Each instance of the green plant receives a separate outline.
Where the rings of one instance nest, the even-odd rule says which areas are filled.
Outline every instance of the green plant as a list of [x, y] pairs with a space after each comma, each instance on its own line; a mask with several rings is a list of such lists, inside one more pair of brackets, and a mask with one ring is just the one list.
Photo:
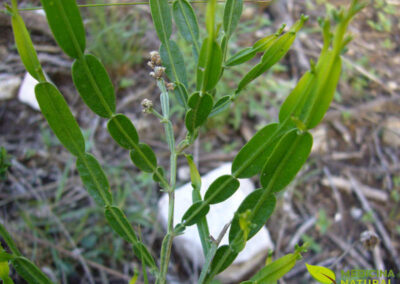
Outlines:
[[[73, 58], [72, 79], [82, 99], [93, 112], [108, 120], [107, 129], [117, 144], [130, 151], [130, 159], [141, 171], [151, 173], [152, 177], [169, 196], [168, 229], [162, 243], [159, 266], [129, 221], [124, 212], [114, 201], [106, 175], [96, 158], [86, 150], [83, 135], [64, 98], [55, 86], [46, 80], [28, 32], [18, 11], [17, 0], [12, 0], [12, 6], [7, 8], [11, 15], [16, 44], [22, 60], [28, 72], [40, 82], [34, 90], [42, 112], [59, 141], [76, 157], [76, 167], [84, 185], [97, 204], [104, 209], [105, 217], [112, 229], [132, 246], [133, 252], [142, 263], [142, 273], [145, 283], [149, 282], [148, 270], [159, 283], [165, 283], [171, 251], [173, 237], [184, 232], [187, 226], [197, 225], [206, 261], [201, 272], [199, 283], [210, 283], [216, 275], [228, 267], [245, 247], [247, 241], [259, 231], [274, 211], [276, 200], [275, 194], [285, 188], [295, 176], [307, 159], [311, 150], [313, 136], [307, 131], [319, 124], [332, 101], [341, 71], [341, 53], [352, 37], [346, 35], [346, 30], [351, 18], [365, 6], [357, 0], [352, 1], [350, 7], [335, 14], [338, 25], [332, 35], [329, 19], [321, 21], [324, 43], [318, 63], [311, 62], [311, 69], [305, 73], [283, 104], [279, 114], [279, 122], [266, 125], [242, 148], [233, 161], [231, 174], [219, 177], [209, 187], [204, 196], [200, 195], [201, 177], [187, 149], [196, 140], [200, 128], [210, 116], [215, 116], [228, 107], [246, 90], [248, 85], [279, 61], [289, 50], [298, 32], [309, 17], [303, 16], [285, 33], [284, 26], [275, 33], [257, 41], [254, 45], [229, 56], [229, 42], [240, 19], [243, 4], [242, 0], [228, 0], [225, 5], [221, 28], [216, 21], [216, 0], [208, 0], [205, 20], [207, 37], [200, 39], [200, 31], [194, 11], [187, 0], [175, 0], [171, 7], [167, 0], [150, 0], [150, 7], [155, 29], [161, 43], [160, 52], [152, 52], [150, 64], [160, 92], [161, 113], [156, 110], [152, 102], [146, 99], [142, 103], [145, 112], [155, 115], [164, 126], [166, 138], [170, 153], [170, 171], [168, 180], [164, 169], [158, 165], [157, 157], [149, 145], [141, 143], [135, 127], [125, 115], [115, 113], [116, 105], [113, 85], [102, 63], [93, 55], [85, 53], [86, 47], [85, 31], [78, 6], [74, 0], [41, 0], [48, 22], [57, 42], [66, 54]], [[229, 231], [229, 245], [219, 246], [219, 240], [210, 239], [207, 221], [207, 213], [212, 205], [227, 200], [239, 187], [241, 178], [247, 178], [259, 174], [261, 187], [247, 196], [234, 214]], [[185, 155], [189, 164], [193, 189], [193, 205], [187, 210], [179, 224], [173, 225], [177, 159], [181, 155]], [[31, 283], [52, 283], [29, 259], [23, 257], [4, 227], [0, 224], [0, 233], [12, 253], [1, 252], [0, 261], [9, 261], [21, 277]], [[246, 283], [268, 283], [279, 279], [292, 268], [306, 248], [297, 246], [295, 252], [268, 264]], [[226, 69], [239, 65], [254, 58], [258, 54], [263, 54], [258, 64], [245, 74], [232, 93], [215, 100], [217, 86]], [[193, 57], [196, 61], [195, 84], [191, 84], [179, 46], [171, 37], [173, 19], [182, 37], [193, 49]], [[170, 110], [170, 98], [173, 94], [185, 112], [186, 137], [181, 141], [175, 142]], [[91, 247], [93, 240], [87, 239], [86, 244]], [[164, 80], [164, 72], [169, 79], [169, 84]]]

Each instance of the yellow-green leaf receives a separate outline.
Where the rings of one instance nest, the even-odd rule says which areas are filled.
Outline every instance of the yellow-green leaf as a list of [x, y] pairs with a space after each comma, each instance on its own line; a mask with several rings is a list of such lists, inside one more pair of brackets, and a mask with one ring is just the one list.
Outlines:
[[330, 284], [335, 283], [336, 277], [335, 278], [335, 273], [331, 270], [327, 268], [320, 266], [318, 266], [310, 265], [306, 263], [307, 270], [308, 270], [312, 277], [320, 283], [325, 284]]

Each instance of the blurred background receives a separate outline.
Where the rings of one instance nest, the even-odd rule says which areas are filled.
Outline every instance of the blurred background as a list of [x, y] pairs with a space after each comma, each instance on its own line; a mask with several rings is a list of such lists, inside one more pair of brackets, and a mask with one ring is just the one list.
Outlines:
[[[293, 251], [293, 244], [307, 242], [311, 245], [304, 258], [280, 283], [313, 283], [303, 262], [339, 269], [391, 269], [400, 273], [400, 84], [400, 0], [373, 0], [352, 22], [349, 29], [354, 38], [343, 57], [343, 72], [331, 108], [322, 123], [313, 131], [314, 143], [312, 154], [295, 181], [279, 196], [276, 210], [266, 225], [276, 248], [269, 256], [274, 259]], [[76, 170], [74, 158], [62, 147], [37, 108], [28, 80], [14, 44], [9, 15], [0, 12], [0, 220], [12, 234], [21, 251], [58, 283], [87, 283], [88, 273], [99, 283], [126, 283], [141, 266], [128, 245], [112, 231], [105, 221], [102, 208], [96, 206], [83, 187]], [[349, 2], [344, 0], [281, 0], [271, 3], [245, 3], [241, 21], [230, 47], [231, 54], [251, 45], [260, 38], [275, 32], [284, 22], [290, 26], [303, 13], [311, 16], [287, 56], [278, 64], [250, 85], [230, 109], [210, 120], [200, 133], [200, 141], [188, 150], [193, 153], [202, 175], [226, 162], [230, 162], [257, 130], [268, 123], [276, 121], [280, 105], [308, 67], [310, 58], [316, 60], [322, 45], [322, 39], [317, 20]], [[145, 98], [153, 100], [159, 109], [159, 92], [147, 64], [150, 51], [158, 49], [159, 44], [147, 5], [80, 8], [86, 27], [89, 51], [100, 57], [111, 75], [117, 94], [117, 111], [125, 114], [133, 120], [142, 139], [155, 150], [162, 165], [168, 169], [169, 155], [163, 132], [163, 127], [155, 117], [142, 113], [140, 103]], [[162, 193], [149, 174], [139, 172], [130, 161], [128, 153], [112, 140], [105, 129], [106, 121], [92, 113], [83, 103], [73, 85], [70, 74], [71, 60], [56, 46], [42, 11], [21, 12], [30, 32], [41, 62], [48, 76], [61, 90], [84, 132], [88, 147], [104, 166], [116, 203], [122, 207], [157, 259], [164, 231], [159, 222], [157, 203]], [[169, 276], [170, 283], [195, 283], [200, 269], [177, 250], [177, 243], [172, 254]], [[258, 57], [243, 66], [226, 70], [217, 91], [218, 96], [230, 94], [240, 79], [258, 61]], [[176, 137], [182, 137], [184, 110], [172, 99], [172, 118]], [[191, 48], [175, 33], [175, 37], [185, 57], [188, 74], [195, 74]], [[375, 232], [382, 241], [374, 248], [368, 251], [359, 239], [363, 231]], [[178, 160], [178, 182], [181, 186], [189, 180], [186, 159]], [[205, 4], [194, 4], [200, 27], [204, 27]], [[20, 0], [18, 5], [27, 8], [40, 6], [40, 2]], [[262, 261], [247, 271], [247, 277], [264, 265]], [[77, 2], [83, 3], [125, 2], [98, 0]], [[218, 8], [219, 20], [223, 11], [222, 3]]]

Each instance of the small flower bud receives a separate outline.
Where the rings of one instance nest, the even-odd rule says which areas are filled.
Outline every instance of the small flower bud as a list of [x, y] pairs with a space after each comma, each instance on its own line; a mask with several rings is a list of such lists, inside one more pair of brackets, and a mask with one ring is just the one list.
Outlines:
[[175, 88], [175, 84], [173, 83], [168, 83], [167, 82], [166, 87], [169, 91], [173, 91]]
[[150, 54], [150, 59], [154, 66], [160, 66], [162, 64], [160, 55], [158, 51], [151, 51]]
[[141, 103], [141, 104], [143, 108], [143, 112], [146, 113], [151, 113], [152, 111], [153, 105], [152, 101], [148, 99], [144, 99]]
[[369, 231], [363, 231], [360, 236], [360, 240], [365, 248], [365, 249], [372, 250], [375, 246], [379, 244], [380, 240], [378, 236], [375, 232]]
[[155, 67], [155, 66], [152, 61], [148, 61], [147, 64], [150, 68], [154, 69]]
[[156, 78], [155, 73], [156, 72], [150, 72], [149, 75], [154, 78]]
[[156, 66], [154, 69], [154, 77], [157, 79], [159, 79], [164, 75], [165, 71], [165, 67]]

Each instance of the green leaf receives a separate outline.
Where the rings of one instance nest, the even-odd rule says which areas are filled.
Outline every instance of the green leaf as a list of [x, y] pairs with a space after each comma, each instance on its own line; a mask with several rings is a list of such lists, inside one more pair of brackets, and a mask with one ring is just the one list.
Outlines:
[[188, 155], [185, 155], [186, 158], [190, 169], [190, 175], [191, 179], [192, 187], [198, 191], [200, 191], [201, 187], [201, 178], [197, 168], [193, 160], [192, 156]]
[[[2, 275], [1, 272], [2, 272], [1, 269], [1, 262], [6, 262], [15, 258], [15, 256], [7, 253], [5, 252], [1, 252], [0, 250], [0, 279]], [[7, 274], [8, 276], [8, 273]]]
[[203, 92], [209, 91], [213, 89], [219, 80], [222, 67], [222, 59], [223, 61], [222, 51], [220, 47], [216, 41], [209, 38], [206, 38], [203, 42], [201, 49], [197, 67], [197, 89]]
[[41, 0], [49, 25], [58, 44], [62, 48], [65, 53], [74, 58], [80, 58], [84, 51], [86, 43], [85, 32], [79, 9], [75, 0]]
[[77, 156], [85, 152], [85, 142], [81, 131], [64, 98], [58, 90], [53, 84], [46, 82], [36, 84], [35, 91], [36, 97], [42, 112], [56, 136], [60, 141], [73, 155]]
[[174, 91], [173, 91], [179, 103], [186, 109], [187, 107], [188, 93], [186, 88], [183, 84], [179, 82], [175, 82], [175, 86]]
[[187, 82], [186, 69], [185, 65], [184, 58], [179, 48], [176, 43], [172, 40], [168, 40], [168, 43], [162, 43], [160, 47], [160, 54], [162, 61], [163, 65], [166, 69], [165, 71], [167, 75], [170, 80], [178, 83], [182, 83], [183, 85], [187, 86]]
[[208, 204], [214, 204], [219, 203], [224, 201], [234, 194], [239, 187], [240, 183], [238, 179], [231, 175], [223, 175], [218, 178], [212, 183], [208, 189], [205, 194], [204, 199]]
[[17, 49], [23, 63], [26, 69], [30, 74], [34, 78], [39, 81], [44, 81], [45, 79], [43, 72], [30, 36], [22, 18], [18, 13], [17, 9], [12, 10], [12, 16], [11, 20], [14, 37]]
[[237, 256], [238, 255], [231, 247], [227, 245], [222, 245], [224, 246], [219, 247], [216, 252], [211, 264], [210, 273], [214, 275], [219, 273], [221, 272], [231, 265]]
[[130, 155], [131, 159], [136, 166], [141, 170], [145, 172], [149, 172], [151, 173], [155, 171], [157, 167], [157, 159], [155, 154], [151, 148], [146, 144], [141, 143], [137, 145], [136, 145], [134, 149], [130, 151]]
[[206, 202], [202, 201], [198, 201], [198, 202], [192, 204], [189, 208], [184, 214], [181, 222], [186, 226], [190, 226], [195, 224], [201, 220], [202, 218], [206, 216], [209, 211], [210, 207]]
[[112, 196], [107, 178], [104, 172], [99, 163], [93, 155], [86, 153], [79, 156], [76, 162], [76, 167], [81, 178], [83, 184], [95, 201], [101, 206], [108, 205], [112, 203]]
[[236, 94], [242, 90], [252, 81], [268, 70], [268, 69], [276, 63], [288, 52], [296, 37], [296, 33], [300, 30], [304, 23], [309, 17], [302, 16], [300, 21], [296, 22], [289, 32], [274, 40], [269, 47], [265, 52], [261, 60], [261, 62], [251, 69], [240, 82], [236, 91]]
[[318, 266], [310, 265], [306, 263], [306, 266], [308, 271], [314, 279], [323, 284], [330, 284], [335, 283], [336, 278], [335, 273], [331, 270], [327, 268], [320, 266]]
[[294, 115], [295, 111], [299, 112], [301, 107], [305, 103], [310, 92], [314, 86], [316, 82], [315, 74], [311, 71], [307, 71], [301, 78], [295, 87], [286, 99], [282, 105], [279, 114], [279, 120], [281, 124], [286, 120]]
[[223, 23], [223, 27], [226, 35], [228, 39], [230, 38], [233, 32], [236, 28], [239, 22], [243, 7], [243, 1], [241, 0], [227, 0], [226, 3], [224, 10]]
[[124, 213], [121, 209], [115, 206], [106, 206], [105, 211], [105, 216], [110, 225], [114, 231], [118, 233], [122, 238], [129, 242], [133, 244], [137, 242], [138, 241], [135, 233], [132, 227]]
[[279, 130], [277, 123], [272, 123], [259, 130], [242, 148], [236, 156], [232, 164], [232, 175], [238, 178], [246, 178], [251, 177], [260, 172], [262, 168], [269, 156], [277, 142], [278, 137], [282, 136], [282, 131]]
[[246, 48], [238, 52], [228, 59], [225, 64], [227, 66], [234, 66], [248, 61], [255, 57], [255, 55], [259, 52], [263, 52], [267, 50], [278, 37], [280, 32], [278, 30], [278, 32], [272, 35], [270, 35], [259, 40], [255, 43], [252, 47]]
[[[243, 242], [244, 242], [252, 238], [265, 224], [268, 219], [271, 215], [274, 209], [276, 204], [276, 200], [275, 196], [271, 193], [267, 194], [263, 200], [261, 200], [266, 189], [258, 189], [251, 193], [244, 199], [239, 207], [235, 213], [230, 229], [229, 234], [229, 242], [233, 249], [239, 252], [244, 248]], [[250, 210], [251, 214], [247, 220], [250, 224], [250, 231], [247, 235], [247, 237], [244, 241], [243, 236], [243, 232], [240, 226], [239, 221], [239, 215], [247, 211]], [[262, 202], [256, 209], [256, 205], [259, 201]]]
[[11, 236], [4, 226], [4, 225], [0, 223], [0, 235], [3, 239], [13, 254], [17, 256], [21, 256], [21, 254], [19, 250], [13, 240]]
[[72, 76], [74, 83], [82, 98], [91, 110], [100, 116], [107, 118], [110, 118], [115, 111], [116, 107], [114, 88], [110, 78], [102, 63], [94, 56], [90, 54], [86, 54], [82, 59], [75, 60], [72, 67]]
[[256, 273], [251, 279], [255, 283], [270, 283], [278, 280], [290, 271], [295, 265], [298, 259], [301, 257], [299, 253], [292, 253], [284, 256], [278, 259], [267, 265]]
[[152, 268], [152, 269], [157, 270], [157, 267], [155, 263], [154, 259], [146, 247], [143, 243], [138, 242], [133, 245], [133, 249], [136, 256], [139, 260], [142, 260], [143, 259], [146, 264], [147, 265]]
[[188, 101], [188, 104], [191, 109], [187, 113], [185, 119], [185, 124], [189, 132], [192, 132], [198, 127], [205, 123], [212, 109], [213, 105], [213, 99], [208, 93], [204, 93], [201, 97], [199, 92], [195, 92], [197, 93], [192, 94]]
[[29, 283], [40, 284], [53, 284], [50, 280], [36, 265], [26, 258], [21, 256], [14, 258], [11, 262], [14, 268], [21, 277]]
[[231, 57], [225, 62], [225, 66], [231, 67], [232, 66], [238, 65], [248, 61], [255, 57], [256, 53], [257, 55], [257, 49], [256, 51], [253, 47], [250, 47], [243, 49], [238, 52]]
[[310, 129], [318, 125], [327, 111], [333, 98], [340, 76], [341, 72], [341, 60], [340, 56], [335, 57], [333, 65], [329, 71], [329, 74], [326, 70], [316, 71], [321, 73], [323, 72], [328, 74], [324, 79], [318, 86], [316, 98], [313, 102], [311, 108], [310, 113], [305, 122], [306, 126]]
[[230, 105], [232, 101], [232, 97], [228, 95], [220, 98], [215, 104], [209, 116], [210, 117], [212, 117], [226, 110]]
[[162, 182], [162, 178], [165, 179], [165, 172], [163, 168], [161, 167], [157, 167], [156, 171], [154, 172], [152, 177], [154, 181], [159, 182], [157, 183], [161, 183]]
[[293, 129], [282, 137], [274, 149], [262, 170], [260, 177], [261, 185], [265, 188], [269, 188], [274, 192], [280, 191], [290, 183], [307, 159], [310, 154], [313, 140], [311, 134], [307, 132], [305, 133], [298, 133], [298, 129]]
[[207, 0], [206, 17], [206, 21], [205, 19], [206, 24], [206, 28], [207, 30], [208, 36], [211, 40], [215, 40], [216, 36], [215, 26], [215, 22], [216, 8], [217, 0], [209, 0], [208, 2]]
[[233, 32], [237, 26], [239, 22], [243, 7], [243, 1], [241, 0], [227, 0], [225, 6], [224, 10], [223, 23], [223, 27], [227, 38], [230, 38]]
[[198, 44], [199, 36], [199, 28], [196, 16], [192, 7], [190, 3], [186, 0], [176, 0], [173, 4], [173, 12], [175, 23], [179, 31], [184, 39], [189, 42], [193, 44], [194, 47], [197, 54], [200, 52], [199, 43]]
[[122, 114], [117, 114], [112, 117], [109, 121], [107, 125], [108, 130], [110, 134], [117, 143], [122, 147], [128, 149], [133, 149], [135, 145], [139, 144], [139, 139], [138, 134], [135, 127], [129, 118]]
[[150, 4], [151, 14], [153, 19], [154, 27], [160, 40], [162, 44], [167, 44], [172, 32], [172, 20], [170, 8], [167, 0], [150, 0]]

